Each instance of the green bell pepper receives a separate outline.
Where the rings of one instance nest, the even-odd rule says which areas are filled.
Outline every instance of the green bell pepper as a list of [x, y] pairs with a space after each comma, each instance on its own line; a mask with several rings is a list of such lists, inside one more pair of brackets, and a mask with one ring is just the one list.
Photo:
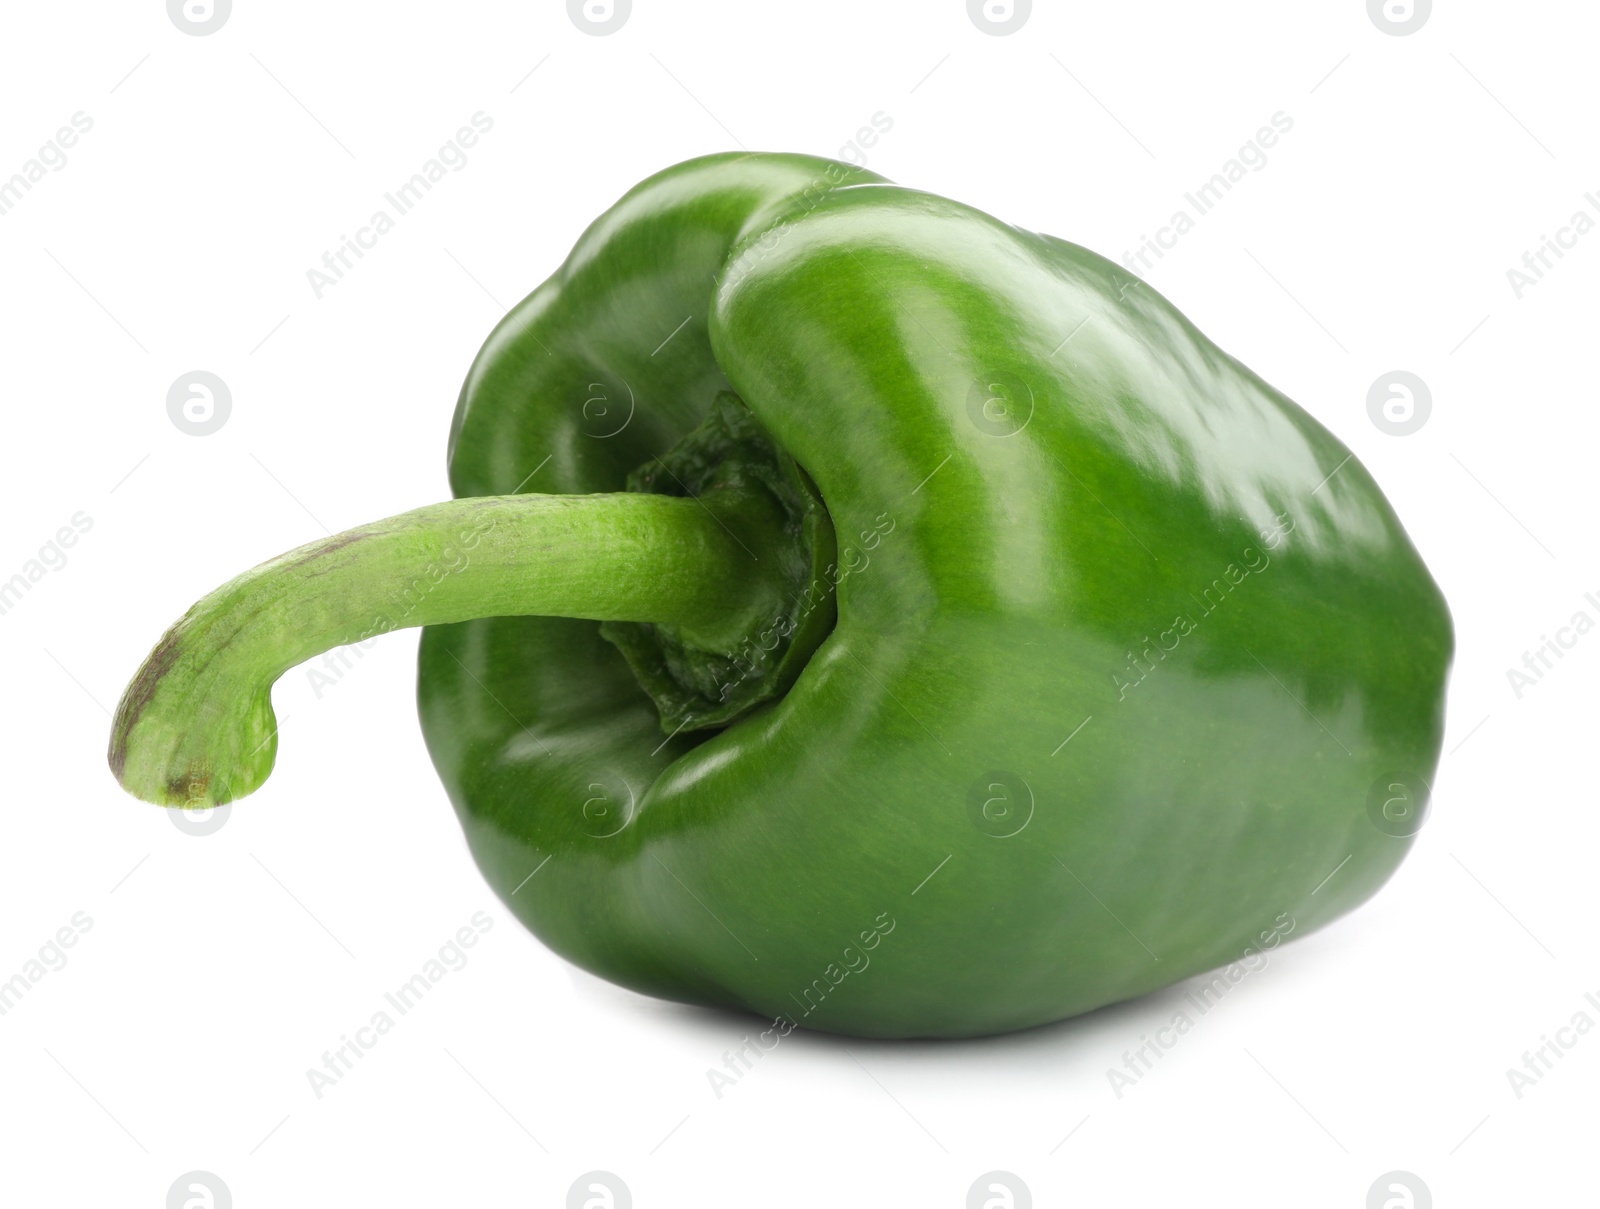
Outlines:
[[207, 595], [161, 639], [118, 705], [109, 760], [122, 785], [143, 799], [179, 807], [227, 802], [260, 786], [276, 754], [270, 684], [308, 656], [402, 626], [422, 625], [418, 699], [426, 742], [483, 873], [510, 910], [559, 954], [602, 977], [653, 996], [737, 1008], [820, 1030], [871, 1036], [969, 1036], [1026, 1028], [1148, 992], [1334, 920], [1376, 892], [1410, 848], [1440, 749], [1453, 628], [1442, 596], [1378, 487], [1350, 451], [1296, 405], [1216, 347], [1156, 292], [1097, 254], [840, 163], [791, 154], [697, 158], [645, 180], [588, 228], [561, 269], [500, 322], [469, 370], [449, 438], [453, 500], [300, 547]]

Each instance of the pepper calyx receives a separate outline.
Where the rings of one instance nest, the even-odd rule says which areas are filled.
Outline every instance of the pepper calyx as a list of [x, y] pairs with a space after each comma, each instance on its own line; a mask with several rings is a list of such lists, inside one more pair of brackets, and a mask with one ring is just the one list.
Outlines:
[[631, 473], [627, 490], [699, 499], [733, 493], [747, 501], [736, 513], [727, 513], [730, 523], [748, 530], [736, 535], [755, 563], [767, 562], [761, 578], [779, 587], [730, 644], [724, 635], [712, 643], [683, 626], [666, 623], [609, 621], [600, 626], [601, 635], [619, 649], [659, 712], [663, 731], [670, 734], [723, 727], [787, 692], [836, 621], [836, 603], [827, 570], [836, 559], [835, 529], [815, 482], [783, 449], [736, 394], [719, 392], [704, 421], [671, 449]]

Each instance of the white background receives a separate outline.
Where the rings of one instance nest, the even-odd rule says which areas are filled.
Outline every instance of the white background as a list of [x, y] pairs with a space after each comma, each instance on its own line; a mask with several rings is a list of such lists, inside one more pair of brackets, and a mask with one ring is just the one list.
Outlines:
[[[555, 0], [439, 5], [240, 0], [216, 34], [182, 34], [158, 1], [8, 5], [0, 35], [0, 180], [82, 110], [94, 127], [0, 222], [0, 354], [6, 425], [0, 580], [18, 571], [78, 511], [94, 526], [0, 623], [5, 822], [0, 848], [0, 980], [15, 974], [79, 911], [93, 926], [0, 1022], [0, 1204], [160, 1207], [181, 1172], [215, 1172], [240, 1206], [561, 1205], [580, 1172], [615, 1172], [640, 1206], [962, 1205], [981, 1172], [1014, 1172], [1038, 1204], [1360, 1207], [1383, 1172], [1414, 1172], [1440, 1207], [1592, 1203], [1600, 1028], [1518, 1099], [1505, 1073], [1597, 998], [1594, 731], [1600, 636], [1588, 636], [1519, 700], [1506, 672], [1597, 594], [1595, 316], [1600, 233], [1589, 234], [1519, 300], [1506, 273], [1600, 189], [1593, 119], [1593, 6], [1443, 2], [1415, 35], [1381, 33], [1362, 3], [1043, 3], [1014, 35], [982, 33], [958, 0], [787, 4], [639, 1], [619, 33], [586, 35]], [[194, 599], [244, 567], [311, 538], [446, 496], [443, 445], [460, 378], [495, 319], [556, 266], [585, 224], [640, 178], [688, 156], [737, 147], [837, 155], [880, 110], [893, 130], [856, 157], [883, 174], [1120, 258], [1280, 110], [1293, 130], [1147, 276], [1203, 329], [1348, 442], [1386, 490], [1452, 604], [1459, 646], [1432, 817], [1394, 881], [1354, 915], [1274, 955], [1119, 1099], [1105, 1073], [1181, 1007], [1183, 987], [1025, 1035], [958, 1044], [850, 1042], [796, 1033], [718, 1100], [705, 1074], [754, 1022], [643, 999], [573, 971], [520, 929], [479, 880], [424, 750], [413, 708], [414, 632], [391, 635], [319, 700], [298, 670], [280, 681], [277, 774], [203, 839], [120, 792], [103, 763], [110, 708], [155, 637]], [[319, 1101], [305, 1076], [480, 909], [495, 921], [469, 960]], [[494, 129], [338, 286], [316, 299], [305, 274], [480, 109]], [[167, 387], [193, 368], [218, 373], [234, 397], [228, 424], [202, 439], [168, 420]], [[1368, 419], [1368, 386], [1394, 368], [1427, 382], [1434, 410], [1414, 436], [1389, 436]]]

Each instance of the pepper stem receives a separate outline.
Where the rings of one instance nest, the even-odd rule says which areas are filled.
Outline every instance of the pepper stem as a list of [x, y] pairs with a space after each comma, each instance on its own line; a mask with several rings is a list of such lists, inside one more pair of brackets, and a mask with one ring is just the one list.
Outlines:
[[286, 670], [325, 651], [399, 628], [501, 616], [538, 615], [675, 625], [710, 649], [733, 650], [750, 627], [780, 606], [785, 588], [774, 557], [761, 558], [780, 538], [781, 517], [772, 499], [759, 491], [727, 488], [694, 499], [642, 493], [473, 497], [420, 508], [299, 547], [239, 576], [197, 602], [160, 640], [125, 691], [114, 717], [108, 760], [123, 788], [149, 803], [190, 808], [219, 805], [258, 789], [273, 768], [278, 732], [270, 700], [271, 686]]

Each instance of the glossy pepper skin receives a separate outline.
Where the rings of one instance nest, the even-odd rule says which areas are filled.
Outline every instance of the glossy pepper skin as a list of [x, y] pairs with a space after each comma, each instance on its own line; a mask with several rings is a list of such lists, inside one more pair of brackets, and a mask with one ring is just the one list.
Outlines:
[[1303, 411], [1205, 338], [1164, 297], [1097, 254], [836, 163], [795, 155], [720, 155], [683, 163], [639, 184], [586, 232], [563, 267], [496, 327], [467, 377], [450, 438], [450, 481], [455, 496], [612, 492], [701, 423], [719, 392], [734, 392], [815, 484], [836, 532], [836, 624], [784, 695], [721, 729], [665, 735], [655, 706], [594, 621], [508, 616], [426, 628], [420, 648], [419, 702], [426, 741], [484, 874], [511, 910], [552, 948], [599, 976], [654, 996], [740, 1008], [825, 1031], [872, 1036], [965, 1037], [1026, 1028], [1139, 995], [1326, 924], [1374, 894], [1408, 851], [1387, 786], [1426, 785], [1438, 760], [1453, 632], [1445, 602], [1379, 488], [1351, 452]]

